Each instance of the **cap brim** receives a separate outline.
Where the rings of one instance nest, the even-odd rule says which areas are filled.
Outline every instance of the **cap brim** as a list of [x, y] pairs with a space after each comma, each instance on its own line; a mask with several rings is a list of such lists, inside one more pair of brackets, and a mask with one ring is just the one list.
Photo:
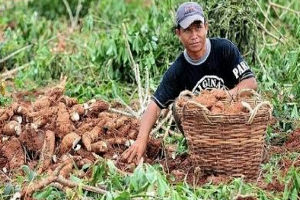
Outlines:
[[182, 28], [185, 29], [189, 27], [193, 22], [198, 21], [202, 21], [200, 22], [204, 23], [204, 17], [200, 15], [194, 15], [190, 16], [185, 18], [187, 19], [185, 19], [181, 22], [179, 23]]

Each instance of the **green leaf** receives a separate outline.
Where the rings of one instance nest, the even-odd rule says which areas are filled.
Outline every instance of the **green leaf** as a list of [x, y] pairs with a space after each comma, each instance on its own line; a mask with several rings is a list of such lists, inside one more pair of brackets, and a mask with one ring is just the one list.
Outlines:
[[32, 170], [26, 165], [24, 165], [23, 164], [22, 169], [24, 172], [26, 176], [28, 181], [30, 182], [34, 180], [36, 176], [36, 173]]
[[298, 108], [296, 104], [294, 104], [293, 109], [291, 113], [291, 118], [295, 119], [299, 119]]
[[106, 163], [108, 167], [109, 172], [111, 175], [115, 175], [117, 173], [117, 169], [113, 162], [114, 161], [108, 160], [107, 159]]
[[70, 180], [76, 183], [84, 183], [82, 182], [84, 181], [79, 178], [73, 175], [71, 175], [70, 178]]
[[33, 193], [35, 194], [33, 195], [35, 199], [46, 199], [50, 196], [52, 192], [52, 188], [50, 187], [48, 187], [48, 188], [40, 192]]
[[172, 191], [171, 195], [171, 199], [174, 200], [182, 200], [182, 199], [178, 193], [177, 191]]
[[157, 173], [153, 166], [149, 165], [147, 165], [146, 170], [146, 171], [145, 175], [148, 181], [151, 185], [154, 184], [157, 179], [157, 175], [156, 175]]
[[114, 199], [117, 200], [130, 200], [131, 198], [130, 199], [130, 194], [127, 192], [126, 191], [122, 192], [117, 198]]
[[14, 188], [12, 184], [11, 183], [7, 183], [4, 188], [3, 195], [7, 196], [13, 193], [14, 192]]
[[157, 181], [158, 185], [158, 195], [162, 197], [166, 195], [165, 194], [168, 190], [169, 192], [169, 188], [165, 180], [164, 181], [161, 175], [158, 175]]
[[130, 178], [130, 185], [135, 192], [136, 192], [140, 191], [146, 187], [149, 183], [145, 175], [145, 171], [143, 167], [143, 165], [138, 165], [134, 171], [133, 175]]
[[285, 184], [285, 187], [283, 195], [283, 200], [288, 200], [290, 193], [289, 186], [290, 180], [291, 182], [291, 177], [289, 177]]
[[290, 200], [297, 200], [298, 198], [298, 193], [299, 195], [298, 191], [300, 191], [295, 188], [293, 188], [293, 189], [290, 196]]
[[102, 182], [104, 180], [105, 168], [103, 165], [104, 164], [102, 164], [94, 166], [93, 170], [92, 181], [91, 181], [93, 185], [97, 183], [98, 182]]

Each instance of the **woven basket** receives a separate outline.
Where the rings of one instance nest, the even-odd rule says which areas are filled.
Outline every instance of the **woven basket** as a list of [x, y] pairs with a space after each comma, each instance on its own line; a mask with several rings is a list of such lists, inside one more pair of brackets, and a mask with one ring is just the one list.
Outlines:
[[189, 97], [192, 93], [183, 92], [178, 99], [184, 98], [184, 105], [179, 105], [177, 100], [175, 104], [176, 113], [179, 117], [185, 135], [187, 139], [190, 155], [194, 165], [199, 167], [206, 173], [217, 175], [226, 175], [234, 177], [243, 177], [248, 180], [253, 180], [257, 178], [260, 171], [260, 165], [262, 160], [265, 134], [268, 123], [271, 117], [272, 107], [268, 102], [262, 102], [257, 94], [254, 99], [254, 97], [246, 100], [247, 103], [242, 104], [250, 110], [249, 113], [242, 113], [233, 115], [217, 114], [213, 114], [204, 106], [194, 101]]

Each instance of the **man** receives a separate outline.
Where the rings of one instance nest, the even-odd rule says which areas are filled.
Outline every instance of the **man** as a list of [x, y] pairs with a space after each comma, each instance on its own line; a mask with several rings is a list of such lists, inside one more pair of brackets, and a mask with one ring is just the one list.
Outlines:
[[153, 96], [151, 101], [142, 117], [138, 137], [131, 147], [124, 152], [123, 158], [130, 162], [134, 161], [139, 162], [146, 149], [149, 134], [152, 128], [159, 116], [161, 109], [167, 108], [169, 104], [173, 102], [180, 92], [187, 89], [197, 94], [203, 89], [222, 88], [228, 88], [231, 95], [236, 95], [237, 91], [244, 88], [257, 89], [257, 84], [253, 74], [246, 63], [243, 59], [239, 51], [235, 45], [227, 39], [215, 38], [207, 39], [208, 25], [205, 19], [203, 11], [200, 5], [194, 2], [187, 2], [180, 5], [177, 11], [176, 18], [176, 34], [185, 49], [179, 56], [166, 72], [159, 86]]

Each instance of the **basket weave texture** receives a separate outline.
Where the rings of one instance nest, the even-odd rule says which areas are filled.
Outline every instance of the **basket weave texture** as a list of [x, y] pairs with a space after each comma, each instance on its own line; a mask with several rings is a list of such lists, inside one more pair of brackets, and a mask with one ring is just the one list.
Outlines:
[[247, 102], [253, 109], [248, 113], [230, 114], [213, 114], [204, 106], [196, 102], [191, 99], [181, 95], [179, 98], [184, 98], [184, 105], [180, 104], [176, 101], [175, 106], [177, 114], [180, 118], [184, 133], [187, 139], [191, 159], [194, 165], [200, 167], [200, 169], [207, 173], [217, 175], [225, 175], [235, 177], [243, 177], [248, 180], [253, 180], [258, 177], [260, 170], [260, 165], [262, 160], [266, 129], [271, 117], [272, 107], [268, 102], [263, 102], [256, 97], [255, 99], [248, 98]]

